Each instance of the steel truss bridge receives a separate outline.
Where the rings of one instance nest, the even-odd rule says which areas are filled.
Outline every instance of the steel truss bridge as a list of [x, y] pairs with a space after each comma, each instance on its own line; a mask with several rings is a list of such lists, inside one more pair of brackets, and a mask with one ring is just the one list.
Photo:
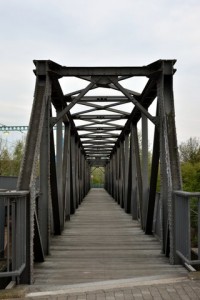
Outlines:
[[[34, 60], [36, 81], [34, 99], [28, 130], [24, 156], [21, 166], [16, 192], [5, 193], [1, 192], [0, 197], [8, 204], [1, 206], [3, 213], [6, 208], [8, 216], [14, 208], [16, 213], [14, 220], [15, 224], [15, 235], [19, 236], [19, 241], [13, 238], [13, 243], [15, 252], [11, 269], [7, 269], [8, 276], [15, 276], [19, 282], [31, 283], [33, 279], [33, 261], [42, 262], [49, 253], [51, 235], [61, 235], [65, 223], [76, 210], [90, 189], [90, 177], [91, 167], [105, 167], [105, 188], [126, 213], [131, 214], [133, 219], [139, 221], [145, 234], [151, 235], [155, 213], [155, 205], [158, 176], [160, 176], [160, 198], [161, 214], [160, 218], [161, 238], [161, 249], [169, 259], [171, 264], [180, 263], [180, 258], [190, 264], [190, 257], [187, 242], [183, 246], [179, 240], [181, 226], [181, 218], [187, 217], [187, 209], [180, 204], [178, 216], [176, 208], [182, 200], [192, 195], [181, 193], [182, 186], [176, 134], [173, 87], [173, 80], [175, 60], [159, 60], [146, 66], [132, 67], [66, 67], [49, 60]], [[64, 77], [75, 77], [85, 82], [85, 87], [64, 94], [59, 80]], [[147, 81], [141, 93], [126, 88], [122, 83], [129, 78], [146, 77]], [[154, 133], [152, 157], [150, 163], [148, 155], [148, 120], [154, 125]], [[97, 94], [102, 89], [115, 91], [117, 96]], [[156, 114], [152, 116], [149, 109], [153, 102], [157, 104]], [[141, 139], [141, 149], [138, 136], [138, 121], [142, 122]], [[189, 233], [183, 230], [180, 234], [187, 240]], [[129, 111], [123, 108], [125, 103], [133, 107]], [[52, 129], [56, 126], [56, 142]], [[36, 187], [36, 181], [39, 174], [39, 188]], [[90, 95], [94, 89], [97, 95]], [[149, 181], [149, 162], [151, 172]]]

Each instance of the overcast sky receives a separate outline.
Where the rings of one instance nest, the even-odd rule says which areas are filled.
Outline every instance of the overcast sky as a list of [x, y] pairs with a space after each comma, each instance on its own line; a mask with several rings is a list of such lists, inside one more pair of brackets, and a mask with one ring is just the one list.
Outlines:
[[0, 35], [1, 39], [0, 48], [0, 102], [1, 112], [0, 123], [8, 125], [28, 125], [33, 98], [35, 77], [32, 71], [34, 67], [32, 60], [37, 59], [50, 59], [62, 65], [71, 66], [97, 66], [101, 65], [108, 66], [140, 66], [148, 64], [159, 59], [177, 59], [176, 67], [177, 71], [174, 77], [174, 89], [178, 142], [186, 141], [191, 136], [200, 137], [200, 103], [199, 98], [200, 76], [200, 0], [103, 0], [99, 1], [89, 0], [0, 0]]

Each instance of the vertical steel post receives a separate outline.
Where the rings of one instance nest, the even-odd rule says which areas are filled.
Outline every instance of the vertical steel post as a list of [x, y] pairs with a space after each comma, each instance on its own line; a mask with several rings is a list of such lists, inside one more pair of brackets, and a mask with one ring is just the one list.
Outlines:
[[72, 203], [71, 208], [72, 208], [71, 213], [74, 213], [76, 209], [76, 163], [75, 159], [76, 160], [75, 140], [75, 136], [73, 133], [71, 136], [71, 183], [72, 189], [71, 200], [72, 198], [71, 205]]
[[163, 250], [166, 255], [170, 254], [170, 261], [172, 264], [178, 262], [179, 260], [176, 254], [175, 238], [174, 213], [174, 203], [172, 195], [172, 190], [181, 190], [182, 186], [180, 168], [179, 158], [176, 134], [175, 119], [174, 103], [173, 92], [173, 65], [171, 61], [163, 61], [162, 65], [163, 71], [158, 80], [158, 95], [160, 118], [160, 149], [161, 155], [160, 159], [162, 184], [161, 187], [161, 199], [163, 211]]
[[116, 152], [114, 152], [113, 157], [113, 197], [115, 200], [116, 202]]
[[111, 159], [109, 162], [108, 170], [109, 168], [109, 192], [111, 195]]
[[[57, 122], [57, 127], [56, 134], [57, 132], [56, 147], [56, 159], [57, 175], [58, 193], [59, 205], [60, 217], [60, 221], [61, 227], [63, 230], [64, 226], [63, 213], [64, 209], [63, 196], [63, 172], [62, 168], [63, 164], [63, 143], [62, 124], [62, 119]], [[58, 109], [57, 110], [56, 112], [58, 116], [62, 110]]]
[[38, 206], [38, 220], [40, 228], [40, 232], [42, 240], [43, 250], [45, 255], [49, 255], [49, 237], [50, 239], [49, 225], [50, 209], [49, 211], [50, 191], [50, 181], [49, 183], [50, 175], [50, 126], [49, 122], [50, 116], [50, 102], [49, 104], [50, 99], [49, 98], [46, 104], [45, 114], [45, 118], [43, 126], [43, 130], [40, 149], [40, 194]]
[[56, 163], [55, 150], [54, 137], [53, 128], [50, 132], [50, 183], [51, 191], [52, 209], [53, 219], [54, 233], [55, 235], [59, 235], [61, 234], [60, 215], [59, 207], [58, 194], [57, 177], [56, 172]]
[[63, 158], [63, 194], [64, 202], [63, 219], [65, 220], [69, 220], [70, 218], [70, 125], [69, 123], [65, 123], [64, 145]]
[[106, 172], [107, 176], [106, 183], [106, 189], [110, 195], [110, 161], [109, 161], [106, 166]]
[[[153, 224], [154, 211], [156, 198], [156, 193], [157, 183], [159, 164], [160, 152], [159, 141], [160, 137], [159, 136], [159, 129], [155, 125], [154, 136], [153, 148], [152, 157], [151, 171], [150, 184], [149, 197], [147, 213], [146, 225], [145, 232], [147, 234], [152, 234]], [[157, 114], [156, 114], [158, 117], [158, 112], [159, 108], [158, 107], [158, 102], [157, 104]]]
[[142, 115], [142, 185], [143, 193], [142, 191], [143, 204], [143, 208], [142, 206], [143, 212], [143, 222], [142, 226], [145, 231], [146, 221], [147, 212], [148, 200], [149, 193], [148, 174], [148, 121], [147, 117], [143, 114]]
[[138, 198], [137, 179], [137, 174], [136, 155], [136, 146], [134, 138], [134, 131], [137, 131], [137, 129], [131, 122], [131, 126], [130, 143], [130, 150], [131, 168], [131, 184], [132, 187], [131, 192], [131, 200], [132, 206], [131, 204], [132, 218], [135, 220], [137, 220], [138, 216]]
[[4, 227], [5, 225], [5, 207], [4, 202], [1, 198], [0, 200], [0, 258], [4, 256], [4, 237], [5, 231], [4, 233], [5, 227]]
[[143, 211], [142, 206], [143, 208], [142, 188], [142, 179], [141, 168], [140, 157], [140, 153], [138, 137], [138, 133], [136, 125], [134, 125], [133, 128], [133, 135], [135, 155], [136, 161], [137, 174], [137, 178], [138, 196], [138, 202], [139, 216], [141, 223], [141, 227], [143, 223]]
[[84, 156], [83, 159], [83, 194], [85, 198], [86, 192], [86, 186], [85, 188], [86, 182], [85, 170], [86, 160]]
[[45, 117], [46, 100], [49, 96], [51, 92], [51, 85], [49, 79], [47, 75], [48, 67], [48, 62], [44, 61], [36, 61], [36, 83], [35, 88], [34, 99], [29, 125], [29, 130], [27, 135], [26, 144], [22, 161], [21, 166], [20, 173], [18, 177], [17, 190], [31, 190], [31, 197], [27, 201], [27, 216], [26, 239], [26, 268], [23, 273], [20, 279], [22, 283], [31, 283], [33, 280], [33, 238], [34, 226], [35, 206], [35, 202], [36, 192], [35, 185], [37, 173], [37, 164], [42, 134], [43, 125]]
[[76, 207], [77, 209], [80, 203], [79, 194], [79, 147], [78, 142], [76, 142], [75, 147], [75, 158], [76, 156], [75, 164], [76, 162], [75, 169], [76, 169], [75, 174], [75, 178], [76, 194]]
[[120, 205], [123, 209], [124, 207], [124, 151], [123, 147], [124, 149], [123, 141], [121, 141], [120, 144]]
[[83, 198], [82, 188], [82, 184], [83, 176], [82, 171], [83, 155], [81, 151], [81, 148], [79, 148], [79, 156], [80, 160], [79, 165], [79, 191], [80, 203], [82, 202]]
[[117, 189], [117, 193], [116, 200], [118, 204], [120, 203], [119, 188], [119, 175], [120, 175], [119, 171], [120, 161], [119, 157], [120, 151], [119, 153], [119, 148], [117, 145], [116, 150], [116, 179]]
[[129, 211], [128, 206], [128, 189], [129, 171], [129, 135], [127, 134], [125, 135], [124, 146], [124, 208], [126, 213], [130, 212]]
[[85, 159], [84, 164], [84, 195], [86, 195], [87, 191], [87, 184], [86, 186], [87, 182], [87, 178], [86, 169], [87, 162]]
[[110, 193], [112, 197], [113, 195], [113, 154], [110, 161]]

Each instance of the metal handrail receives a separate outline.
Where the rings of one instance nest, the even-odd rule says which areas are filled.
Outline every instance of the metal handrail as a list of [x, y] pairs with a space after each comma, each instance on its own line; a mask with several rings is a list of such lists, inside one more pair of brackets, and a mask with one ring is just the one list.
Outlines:
[[[175, 233], [176, 253], [180, 259], [187, 264], [192, 265], [200, 265], [200, 192], [192, 192], [178, 191], [174, 191], [175, 209]], [[192, 256], [191, 233], [191, 214], [192, 212], [198, 215], [198, 220], [197, 224], [198, 230], [198, 259], [193, 259]], [[198, 209], [197, 213], [191, 206], [191, 202], [192, 198], [194, 202], [195, 198], [196, 200]]]
[[2, 238], [0, 241], [0, 249], [3, 254], [3, 259], [5, 259], [6, 265], [6, 270], [0, 273], [0, 278], [11, 277], [17, 280], [24, 270], [26, 266], [26, 225], [27, 220], [26, 216], [27, 212], [27, 197], [29, 193], [28, 191], [10, 191], [6, 192], [0, 192], [0, 235]]

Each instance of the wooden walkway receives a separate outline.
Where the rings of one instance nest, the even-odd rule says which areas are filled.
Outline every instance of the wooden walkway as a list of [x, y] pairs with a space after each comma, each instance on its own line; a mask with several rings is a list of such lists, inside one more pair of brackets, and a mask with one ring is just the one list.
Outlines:
[[35, 264], [35, 286], [60, 285], [65, 285], [117, 279], [136, 278], [149, 276], [155, 278], [174, 278], [184, 276], [188, 273], [182, 266], [171, 266], [166, 258], [161, 254], [159, 242], [154, 237], [145, 235], [142, 231], [137, 221], [133, 221], [130, 215], [127, 215], [104, 189], [91, 189], [76, 213], [66, 225], [62, 236], [53, 237], [51, 245], [51, 255], [47, 257], [45, 262], [40, 264]]

